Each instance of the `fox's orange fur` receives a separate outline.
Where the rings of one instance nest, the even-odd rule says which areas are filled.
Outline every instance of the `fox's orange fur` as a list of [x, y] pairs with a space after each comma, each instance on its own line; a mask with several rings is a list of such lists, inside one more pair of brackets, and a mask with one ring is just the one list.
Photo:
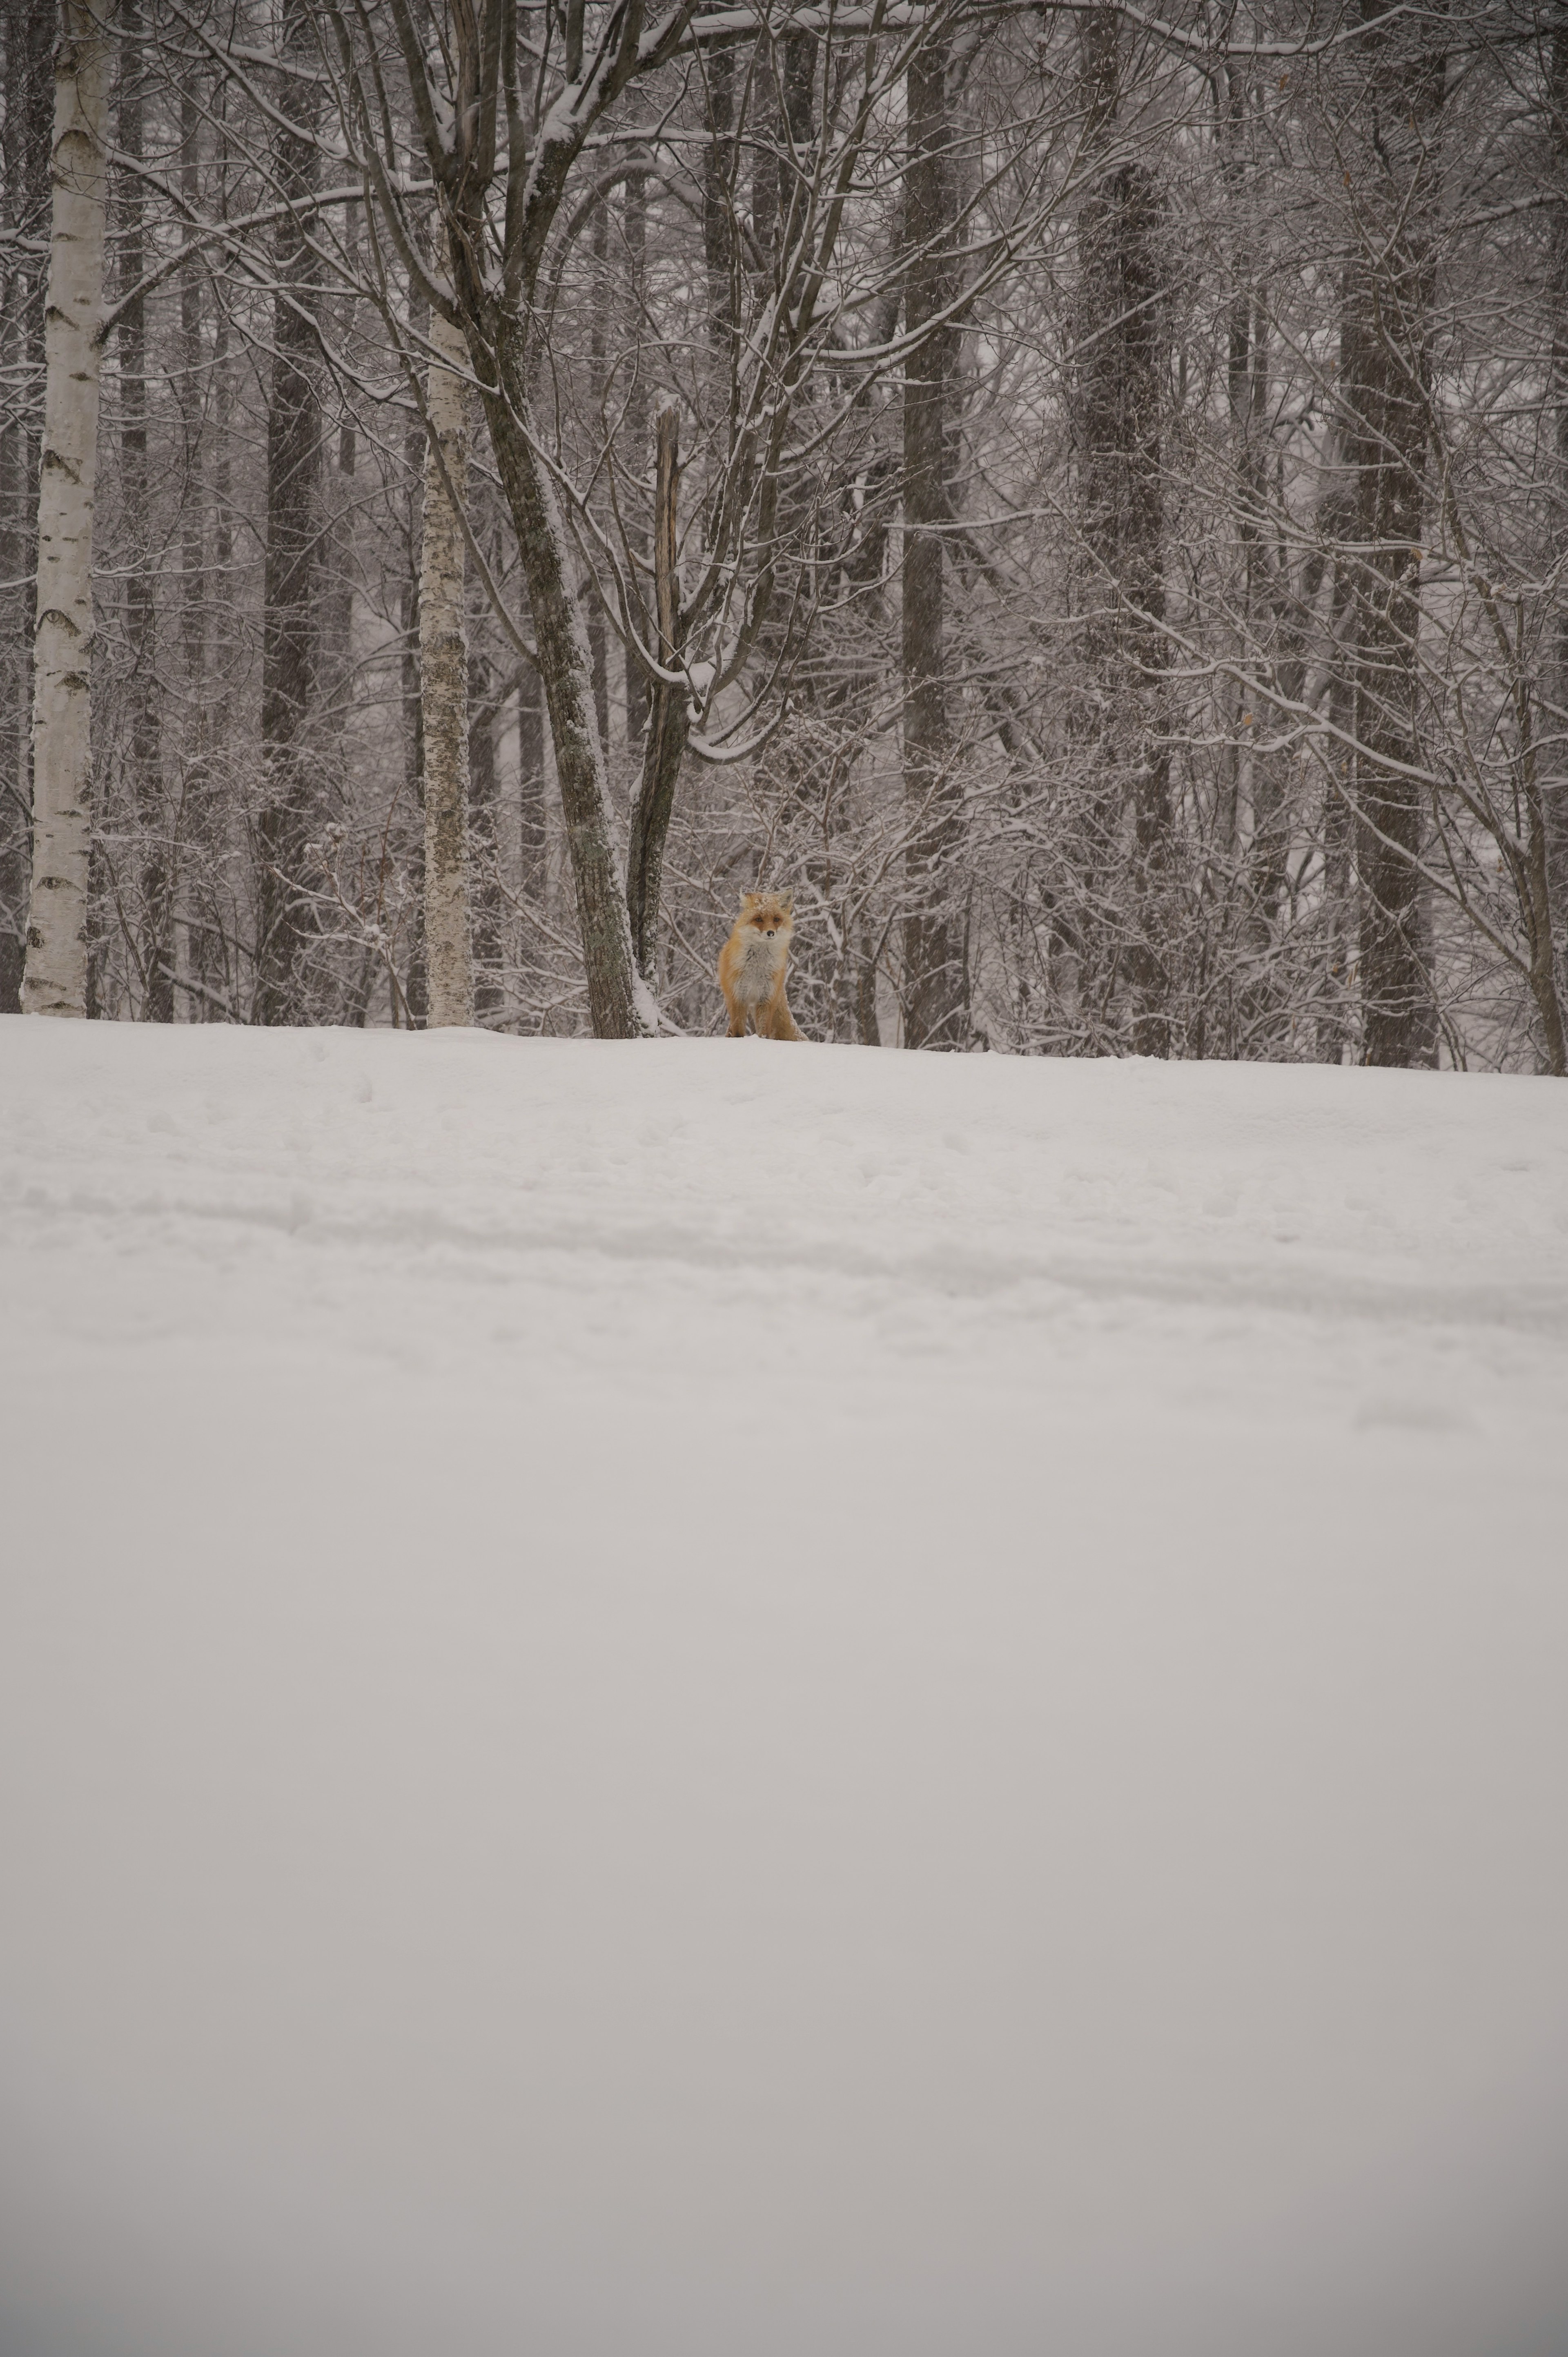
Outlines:
[[758, 1036], [799, 1041], [802, 1036], [794, 1024], [786, 998], [788, 956], [792, 935], [792, 893], [744, 892], [740, 914], [719, 958], [718, 977], [729, 1011], [728, 1037], [743, 1037], [750, 1017]]

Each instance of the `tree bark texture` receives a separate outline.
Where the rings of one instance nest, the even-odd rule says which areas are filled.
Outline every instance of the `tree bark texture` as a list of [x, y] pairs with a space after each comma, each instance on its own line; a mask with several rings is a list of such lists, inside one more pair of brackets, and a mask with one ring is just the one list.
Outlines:
[[[200, 705], [199, 688], [205, 673], [205, 509], [202, 440], [202, 275], [192, 268], [182, 274], [180, 288], [180, 404], [187, 493], [181, 522], [181, 562], [180, 636], [187, 691], [193, 704]], [[199, 113], [194, 90], [187, 88], [181, 97], [181, 191], [191, 217], [197, 213], [199, 196]], [[198, 713], [199, 737], [210, 716]]]
[[0, 424], [0, 1013], [20, 1012], [30, 872], [32, 635], [50, 192], [49, 167], [53, 95], [52, 56], [58, 14], [54, 0], [11, 0], [3, 20], [7, 94], [0, 160], [4, 186], [0, 206], [16, 241], [0, 280], [0, 367], [10, 392]]
[[499, 827], [499, 810], [497, 734], [505, 696], [494, 688], [492, 668], [483, 656], [471, 651], [468, 661], [468, 877], [473, 949], [475, 1021], [482, 1025], [492, 1023], [503, 1013], [504, 902], [500, 884]]
[[92, 540], [105, 217], [109, 43], [86, 0], [63, 0], [61, 32], [56, 56], [49, 282], [46, 313], [46, 412], [40, 466], [33, 734], [34, 855], [23, 999], [27, 1013], [83, 1017], [87, 1000], [86, 929], [91, 773]]
[[[1085, 542], [1095, 562], [1094, 603], [1100, 609], [1086, 636], [1101, 714], [1099, 759], [1106, 773], [1107, 818], [1102, 849], [1109, 867], [1127, 797], [1133, 814], [1132, 902], [1124, 963], [1132, 982], [1133, 1045], [1140, 1054], [1164, 1056], [1170, 1052], [1168, 871], [1172, 823], [1169, 764], [1156, 673], [1163, 660], [1165, 553], [1161, 441], [1166, 353], [1161, 302], [1160, 195], [1145, 168], [1109, 158], [1079, 210], [1079, 240], [1083, 303], [1083, 354], [1079, 371], [1081, 514]], [[1120, 23], [1116, 11], [1097, 8], [1081, 20], [1081, 79], [1090, 115], [1090, 142], [1112, 151], [1120, 94]]]
[[786, 33], [782, 45], [784, 63], [780, 130], [785, 153], [780, 170], [781, 232], [786, 252], [797, 248], [801, 223], [799, 210], [805, 202], [811, 175], [812, 151], [815, 141], [815, 97], [819, 51], [818, 38], [810, 32]]
[[915, 908], [904, 924], [904, 1039], [909, 1048], [962, 1049], [969, 1043], [968, 990], [962, 917], [951, 903], [951, 879], [963, 835], [963, 789], [955, 759], [946, 673], [945, 528], [950, 517], [949, 446], [957, 362], [957, 329], [941, 319], [959, 294], [956, 200], [948, 91], [950, 43], [945, 33], [920, 44], [907, 75], [908, 143], [904, 213], [908, 263], [905, 285], [906, 332], [919, 340], [906, 363], [903, 406], [904, 507], [902, 587], [903, 756], [905, 793], [914, 819], [907, 871]]
[[[650, 404], [648, 373], [642, 352], [647, 259], [647, 191], [645, 173], [628, 171], [622, 220], [624, 348], [629, 358], [621, 433], [634, 480], [647, 481]], [[624, 680], [627, 751], [634, 759], [642, 747], [650, 712], [649, 684], [636, 648], [628, 644], [625, 650]], [[633, 522], [628, 537], [628, 553], [647, 564], [647, 535]], [[631, 569], [634, 612], [641, 602], [635, 562]]]
[[[116, 335], [119, 386], [122, 522], [130, 560], [125, 589], [125, 619], [129, 670], [126, 712], [126, 770], [130, 797], [145, 847], [138, 880], [142, 1010], [145, 1019], [168, 1024], [174, 1017], [173, 859], [162, 772], [156, 576], [151, 534], [148, 432], [148, 365], [145, 300], [137, 290], [145, 271], [145, 195], [141, 178], [134, 168], [124, 173], [119, 210], [122, 221], [120, 274], [128, 295], [120, 311]], [[120, 151], [135, 163], [145, 155], [144, 49], [145, 31], [140, 0], [122, 0], [117, 119]]]
[[[596, 427], [603, 414], [607, 390], [606, 373], [612, 306], [612, 285], [608, 265], [610, 211], [608, 197], [601, 197], [596, 203], [591, 232], [591, 247], [594, 267], [588, 364], [590, 394]], [[608, 634], [602, 601], [588, 591], [586, 622], [595, 715], [601, 753], [607, 760], [609, 742]]]
[[[1354, 730], [1354, 680], [1346, 667], [1331, 672], [1326, 685], [1327, 716], [1341, 736], [1328, 754], [1322, 818], [1324, 872], [1324, 957], [1321, 992], [1316, 1025], [1316, 1061], [1337, 1065], [1344, 1061], [1352, 1039], [1352, 964], [1355, 932], [1355, 899], [1351, 851], [1354, 820], [1348, 791], [1353, 777], [1353, 757], [1345, 740]], [[1335, 565], [1327, 611], [1329, 640], [1337, 644], [1346, 629], [1350, 593], [1345, 566]]]
[[[22, 607], [31, 553], [25, 523], [27, 468], [26, 412], [18, 400], [15, 416], [0, 425], [0, 1013], [19, 1013], [29, 859], [29, 802], [21, 729], [22, 695], [27, 684]], [[8, 377], [20, 377], [21, 321], [8, 284], [5, 313], [0, 321], [0, 370]]]
[[[662, 681], [656, 683], [639, 789], [631, 810], [628, 865], [628, 906], [638, 969], [651, 987], [655, 980], [659, 913], [663, 856], [689, 726], [689, 703], [685, 690]], [[659, 661], [666, 670], [678, 665], [684, 634], [677, 563], [678, 411], [669, 406], [657, 420], [654, 566]]]
[[[1234, 222], [1227, 332], [1227, 394], [1242, 569], [1238, 593], [1242, 642], [1251, 647], [1256, 624], [1281, 603], [1264, 530], [1268, 513], [1264, 465], [1267, 438], [1270, 326], [1258, 275], [1249, 135], [1251, 97], [1246, 66], [1233, 59], [1228, 62], [1219, 132], [1228, 206]], [[1269, 952], [1288, 888], [1289, 814], [1278, 762], [1243, 743], [1250, 694], [1237, 684], [1231, 721], [1233, 740], [1223, 754], [1230, 780], [1224, 848], [1231, 858], [1240, 856], [1240, 806], [1244, 796], [1251, 803], [1252, 827], [1246, 856], [1250, 901], [1249, 933], [1257, 950], [1262, 981], [1246, 996], [1253, 1016], [1262, 1017], [1268, 1001]]]
[[876, 980], [877, 967], [874, 945], [867, 931], [862, 931], [856, 936], [853, 952], [854, 965], [854, 1006], [857, 1035], [861, 1046], [881, 1047], [881, 1037], [877, 1006]]
[[[1428, 461], [1428, 328], [1434, 269], [1428, 223], [1436, 167], [1431, 146], [1444, 97], [1446, 64], [1427, 27], [1412, 24], [1367, 35], [1351, 135], [1354, 245], [1347, 277], [1341, 361], [1346, 447], [1355, 482], [1353, 591], [1357, 651], [1357, 861], [1361, 887], [1359, 971], [1365, 1061], [1396, 1068], [1433, 1060], [1417, 866], [1423, 831], [1423, 790], [1401, 770], [1420, 767], [1417, 706], [1421, 615], [1420, 572]], [[1363, 23], [1382, 14], [1382, 0], [1360, 0]]]
[[772, 280], [779, 233], [781, 129], [783, 112], [778, 91], [773, 60], [776, 51], [770, 48], [767, 57], [759, 53], [751, 68], [755, 80], [752, 111], [755, 124], [751, 140], [750, 234], [754, 286], [757, 298], [764, 300]]
[[[327, 576], [317, 609], [317, 726], [325, 775], [335, 788], [345, 777], [352, 754], [348, 737], [354, 692], [354, 626], [358, 519], [356, 495], [360, 454], [359, 421], [352, 398], [343, 400], [338, 420], [334, 449], [329, 440], [323, 449], [324, 510], [318, 544]], [[351, 290], [339, 294], [330, 307], [328, 324], [340, 349], [351, 347], [356, 330], [357, 298]], [[344, 231], [346, 274], [352, 276], [360, 269], [360, 209], [347, 207]]]
[[[412, 825], [409, 869], [413, 909], [401, 1013], [411, 1028], [422, 1028], [428, 1015], [424, 913], [424, 708], [420, 688], [420, 597], [423, 533], [423, 479], [428, 442], [420, 422], [412, 422], [404, 438], [403, 455], [410, 489], [406, 508], [407, 525], [399, 594], [401, 712], [403, 789]], [[417, 339], [428, 339], [429, 306], [415, 289], [409, 304], [411, 334]], [[400, 1020], [398, 996], [393, 989], [393, 1027]]]
[[[301, 880], [314, 800], [306, 737], [317, 669], [316, 551], [321, 505], [322, 434], [311, 301], [318, 270], [307, 242], [309, 199], [317, 183], [317, 132], [320, 102], [312, 81], [293, 74], [277, 78], [277, 106], [288, 122], [274, 128], [273, 167], [276, 184], [297, 208], [278, 230], [275, 251], [278, 286], [274, 302], [274, 360], [267, 436], [267, 538], [264, 565], [262, 694], [263, 800], [256, 825], [259, 872], [253, 1020], [262, 1025], [289, 1024], [304, 1013], [302, 964], [312, 926]], [[285, 54], [303, 65], [312, 53], [308, 0], [285, 0], [282, 37]]]
[[541, 683], [536, 670], [526, 669], [519, 689], [518, 721], [520, 880], [523, 896], [542, 909], [547, 893], [548, 841], [544, 764], [544, 713]]
[[[1554, 479], [1552, 484], [1552, 546], [1559, 565], [1568, 562], [1568, 20], [1558, 20], [1546, 51], [1554, 194], [1550, 290], [1552, 307], [1552, 393], [1553, 407]], [[1554, 982], [1560, 1004], [1568, 1000], [1568, 744], [1561, 717], [1554, 730], [1556, 743], [1542, 782], [1548, 902], [1554, 946]], [[1547, 656], [1545, 690], [1560, 714], [1568, 711], [1568, 603], [1561, 603]]]
[[430, 367], [426, 404], [431, 445], [425, 464], [419, 612], [420, 655], [424, 758], [424, 900], [428, 1023], [434, 1028], [471, 1026], [474, 1019], [474, 985], [467, 839], [469, 767], [465, 576], [466, 546], [459, 515], [468, 474], [463, 371], [467, 349], [459, 330], [438, 317], [431, 321], [430, 340], [437, 357]]
[[[1529, 917], [1530, 984], [1541, 1025], [1546, 1070], [1556, 1077], [1568, 1076], [1568, 1026], [1565, 1022], [1555, 953], [1551, 869], [1552, 845], [1535, 745], [1528, 739], [1521, 748], [1527, 834], [1522, 856], [1524, 889], [1520, 897]], [[1530, 711], [1528, 693], [1521, 688], [1520, 701], [1525, 707], [1525, 729], [1533, 731], [1533, 714]]]
[[710, 342], [715, 361], [726, 371], [732, 362], [733, 343], [739, 309], [739, 290], [736, 281], [735, 96], [735, 51], [727, 46], [715, 48], [706, 59], [706, 103], [708, 136], [703, 162], [703, 229]]

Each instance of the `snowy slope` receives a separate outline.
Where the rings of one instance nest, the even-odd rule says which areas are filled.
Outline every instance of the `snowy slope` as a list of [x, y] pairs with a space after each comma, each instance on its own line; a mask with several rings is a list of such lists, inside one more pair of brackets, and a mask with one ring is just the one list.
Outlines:
[[1568, 1090], [1522, 1080], [1273, 1068], [952, 1060], [724, 1040], [637, 1045], [54, 1025], [0, 1018], [0, 1446], [5, 1460], [0, 1682], [5, 1999], [0, 2017], [0, 2357], [1558, 2357], [1568, 2342]]

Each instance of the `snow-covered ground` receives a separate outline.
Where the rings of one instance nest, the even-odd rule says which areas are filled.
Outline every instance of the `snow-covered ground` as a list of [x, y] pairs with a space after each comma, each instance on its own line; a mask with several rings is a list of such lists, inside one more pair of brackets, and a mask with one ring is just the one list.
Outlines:
[[0, 1024], [0, 1803], [2, 2357], [1562, 2357], [1568, 2304], [1568, 1090], [1548, 1082], [1299, 1069], [961, 1060], [714, 1040], [627, 1046], [432, 1036]]

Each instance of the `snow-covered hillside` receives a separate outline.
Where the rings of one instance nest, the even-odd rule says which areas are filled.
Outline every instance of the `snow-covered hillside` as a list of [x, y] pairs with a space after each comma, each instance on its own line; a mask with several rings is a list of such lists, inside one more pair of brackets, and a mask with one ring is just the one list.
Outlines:
[[1552, 2357], [1568, 2344], [1568, 1089], [1530, 1081], [1261, 1067], [1057, 1064], [710, 1041], [640, 1045], [50, 1024], [0, 1020], [0, 1440], [5, 1461], [0, 1680], [5, 1997], [0, 2016], [0, 2346], [5, 2357]]

